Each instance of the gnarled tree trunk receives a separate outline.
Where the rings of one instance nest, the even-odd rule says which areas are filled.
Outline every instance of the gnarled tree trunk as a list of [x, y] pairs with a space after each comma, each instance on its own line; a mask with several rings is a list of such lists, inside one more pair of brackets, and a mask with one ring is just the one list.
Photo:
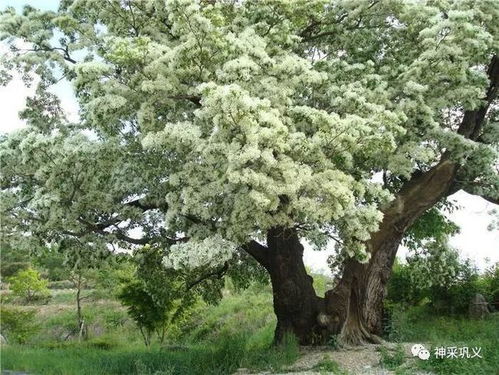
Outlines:
[[[426, 211], [432, 207], [442, 198], [458, 190], [456, 180], [460, 165], [451, 159], [447, 152], [442, 155], [440, 162], [425, 172], [415, 175], [403, 185], [392, 204], [383, 210], [384, 216], [379, 229], [366, 244], [371, 257], [367, 265], [363, 265], [350, 261], [345, 266], [344, 275], [338, 286], [326, 296], [326, 304], [329, 311], [338, 311], [338, 304], [334, 302], [340, 292], [343, 296], [349, 294], [346, 290], [350, 289], [350, 295], [357, 299], [360, 293], [361, 302], [360, 307], [361, 313], [350, 316], [345, 321], [346, 326], [353, 319], [361, 319], [351, 327], [360, 327], [356, 329], [342, 330], [342, 337], [344, 341], [352, 343], [359, 343], [363, 341], [372, 341], [372, 333], [380, 334], [382, 330], [382, 323], [383, 301], [385, 297], [387, 283], [391, 274], [393, 264], [399, 245], [410, 225]], [[466, 111], [457, 132], [464, 137], [476, 141], [480, 136], [486, 115], [493, 100], [497, 98], [499, 87], [499, 60], [498, 56], [493, 56], [487, 72], [490, 81], [483, 107]], [[352, 273], [358, 273], [357, 282], [352, 284]]]
[[426, 172], [412, 179], [402, 188], [394, 201], [384, 211], [384, 217], [377, 232], [372, 234], [371, 239], [365, 244], [371, 256], [369, 262], [365, 264], [361, 264], [353, 260], [348, 261], [345, 265], [343, 276], [336, 288], [326, 294], [327, 313], [338, 313], [338, 299], [349, 298], [349, 309], [344, 317], [344, 326], [341, 332], [341, 340], [346, 343], [355, 345], [367, 342], [378, 342], [377, 336], [382, 330], [382, 319], [383, 303], [386, 293], [386, 288], [391, 272], [397, 250], [406, 231], [413, 222], [447, 193], [454, 179], [457, 168], [455, 163], [444, 157], [441, 162]]
[[327, 337], [325, 325], [321, 322], [320, 317], [324, 310], [324, 299], [317, 296], [313, 287], [313, 278], [307, 274], [303, 261], [303, 248], [294, 229], [274, 228], [268, 232], [266, 247], [257, 243], [251, 243], [247, 249], [268, 271], [271, 279], [273, 293], [274, 311], [277, 318], [277, 323], [274, 340], [276, 344], [282, 341], [287, 334], [294, 334], [301, 345], [310, 345], [323, 343]]

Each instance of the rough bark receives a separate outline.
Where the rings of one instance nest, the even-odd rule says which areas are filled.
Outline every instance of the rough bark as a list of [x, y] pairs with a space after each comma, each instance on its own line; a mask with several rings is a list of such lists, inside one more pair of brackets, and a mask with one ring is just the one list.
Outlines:
[[303, 248], [294, 229], [274, 228], [267, 233], [267, 247], [256, 243], [248, 244], [245, 249], [266, 268], [269, 273], [273, 290], [274, 311], [277, 318], [274, 340], [276, 344], [281, 343], [287, 334], [293, 334], [301, 345], [314, 345], [324, 343], [328, 336], [326, 323], [323, 319], [325, 310], [324, 299], [317, 296], [313, 287], [313, 278], [307, 274], [303, 260]]

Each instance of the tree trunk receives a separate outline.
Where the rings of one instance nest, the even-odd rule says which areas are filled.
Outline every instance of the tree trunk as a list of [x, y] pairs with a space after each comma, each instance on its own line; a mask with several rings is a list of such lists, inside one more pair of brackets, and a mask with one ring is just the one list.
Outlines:
[[303, 260], [303, 249], [295, 230], [276, 228], [269, 231], [267, 237], [267, 247], [254, 242], [245, 249], [252, 255], [266, 268], [270, 275], [273, 292], [274, 311], [277, 318], [274, 340], [276, 344], [281, 343], [288, 333], [294, 335], [297, 339], [300, 345], [312, 345], [324, 343], [328, 337], [327, 330], [327, 325], [324, 319], [325, 313], [324, 299], [317, 296], [314, 289], [312, 277], [307, 274]]
[[84, 297], [80, 296], [83, 288], [83, 278], [79, 273], [78, 275], [74, 275], [72, 281], [74, 286], [76, 290], [76, 296], [75, 296], [77, 311], [76, 310], [77, 315], [77, 319], [78, 339], [86, 338], [87, 334], [84, 320], [82, 312], [82, 308], [81, 303]]
[[[341, 342], [357, 345], [366, 342], [376, 342], [380, 340], [375, 336], [381, 334], [382, 328], [383, 301], [386, 294], [387, 283], [391, 274], [393, 263], [400, 243], [406, 231], [414, 221], [430, 208], [448, 192], [453, 182], [457, 168], [456, 164], [444, 157], [442, 161], [426, 172], [408, 181], [402, 188], [393, 202], [383, 210], [384, 216], [378, 231], [372, 235], [370, 240], [366, 242], [367, 249], [371, 256], [369, 262], [365, 264], [361, 264], [352, 259], [345, 264], [344, 273], [338, 285], [326, 294], [326, 302], [328, 314], [338, 316], [343, 325], [341, 332]], [[339, 304], [340, 300], [349, 300], [348, 304], [344, 301]]]
[[[415, 175], [403, 185], [392, 204], [383, 210], [384, 216], [379, 229], [366, 244], [371, 257], [367, 265], [361, 265], [353, 260], [346, 263], [342, 279], [336, 288], [326, 295], [326, 302], [328, 314], [339, 313], [341, 322], [345, 322], [342, 331], [342, 340], [353, 343], [372, 339], [371, 333], [381, 334], [382, 330], [383, 301], [386, 294], [386, 288], [398, 248], [408, 228], [427, 210], [434, 206], [439, 200], [455, 191], [456, 177], [460, 166], [449, 158], [449, 154], [445, 152], [442, 156], [440, 162], [425, 172]], [[487, 71], [490, 83], [485, 97], [483, 106], [473, 110], [465, 111], [457, 133], [466, 138], [476, 141], [480, 136], [486, 116], [491, 104], [497, 97], [499, 86], [499, 60], [498, 56], [493, 56]], [[361, 299], [360, 307], [361, 313], [357, 313], [357, 298]], [[345, 303], [345, 298], [354, 299], [349, 304]]]

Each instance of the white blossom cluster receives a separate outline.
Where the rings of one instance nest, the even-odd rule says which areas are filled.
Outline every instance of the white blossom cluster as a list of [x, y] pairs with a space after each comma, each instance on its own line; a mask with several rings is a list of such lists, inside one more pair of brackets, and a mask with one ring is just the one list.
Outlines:
[[[499, 8], [495, 0], [405, 1], [326, 0], [211, 2], [192, 0], [145, 0], [120, 8], [99, 0], [75, 0], [56, 13], [30, 9], [19, 15], [12, 8], [0, 16], [1, 37], [18, 39], [39, 49], [18, 52], [7, 67], [36, 72], [44, 79], [24, 116], [30, 127], [1, 141], [2, 175], [2, 211], [8, 213], [5, 223], [38, 233], [90, 236], [139, 244], [151, 238], [168, 248], [180, 232], [191, 241], [172, 246], [170, 265], [174, 267], [210, 265], [230, 258], [232, 243], [241, 245], [276, 226], [300, 228], [300, 235], [324, 248], [328, 234], [338, 234], [347, 254], [366, 260], [364, 243], [382, 220], [381, 209], [393, 196], [389, 193], [417, 170], [429, 169], [445, 152], [462, 165], [463, 180], [478, 193], [496, 194], [499, 189], [497, 120], [486, 121], [479, 143], [456, 133], [464, 111], [480, 107], [489, 84], [485, 67], [499, 44]], [[82, 122], [68, 125], [48, 88], [61, 74], [71, 80], [80, 105]], [[373, 182], [373, 175], [382, 172], [396, 182], [391, 186]], [[62, 46], [45, 48], [55, 42], [55, 28], [65, 38]], [[139, 227], [144, 234], [144, 241], [129, 237]], [[113, 223], [96, 230], [95, 223]]]
[[219, 235], [214, 235], [203, 240], [192, 240], [184, 243], [176, 244], [170, 247], [169, 255], [164, 258], [163, 263], [167, 268], [182, 269], [212, 268], [229, 260], [233, 257], [236, 248], [235, 244], [224, 239]]

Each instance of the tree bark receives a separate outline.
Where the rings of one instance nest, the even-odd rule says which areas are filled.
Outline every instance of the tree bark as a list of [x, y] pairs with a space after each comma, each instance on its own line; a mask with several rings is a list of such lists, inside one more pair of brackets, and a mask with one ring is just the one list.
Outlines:
[[[327, 310], [330, 315], [336, 315], [344, 326], [341, 332], [341, 341], [348, 344], [357, 345], [367, 342], [378, 342], [382, 329], [382, 323], [383, 301], [386, 295], [386, 288], [391, 272], [397, 250], [406, 231], [414, 221], [446, 194], [453, 182], [457, 168], [456, 164], [445, 157], [440, 162], [428, 171], [413, 178], [404, 185], [394, 201], [383, 210], [384, 216], [378, 231], [372, 234], [371, 239], [366, 242], [367, 250], [371, 256], [368, 263], [362, 264], [354, 260], [349, 260], [345, 265], [343, 276], [337, 286], [326, 294], [326, 300]], [[342, 299], [349, 300], [348, 304], [344, 301], [339, 304]]]
[[317, 296], [313, 287], [313, 278], [307, 274], [303, 261], [303, 247], [300, 242], [297, 235], [293, 230], [277, 228], [268, 232], [267, 242], [269, 250], [269, 262], [267, 266], [271, 279], [273, 290], [274, 309], [277, 319], [277, 324], [275, 332], [275, 342], [281, 342], [287, 333], [292, 333], [297, 337], [300, 344], [305, 345], [322, 343], [325, 338], [325, 328], [319, 324], [319, 317], [324, 305], [323, 299]]
[[314, 289], [312, 277], [308, 275], [303, 262], [303, 249], [295, 229], [275, 228], [269, 231], [267, 235], [267, 247], [254, 242], [244, 248], [266, 268], [269, 273], [273, 290], [273, 298], [274, 310], [277, 320], [274, 338], [274, 344], [280, 344], [288, 334], [295, 335], [300, 345], [316, 345], [324, 343], [328, 337], [326, 322], [323, 320], [325, 311], [324, 299], [317, 296]]

